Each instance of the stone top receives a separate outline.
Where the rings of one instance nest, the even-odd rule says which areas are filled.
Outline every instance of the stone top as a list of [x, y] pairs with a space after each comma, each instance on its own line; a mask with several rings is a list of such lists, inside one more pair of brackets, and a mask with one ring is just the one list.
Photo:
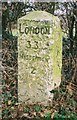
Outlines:
[[59, 18], [58, 17], [51, 14], [45, 11], [34, 11], [32, 12], [31, 12], [25, 16], [24, 16], [20, 18], [19, 19], [18, 21], [26, 20], [30, 20], [41, 21], [51, 21], [53, 17], [53, 19], [59, 21]]

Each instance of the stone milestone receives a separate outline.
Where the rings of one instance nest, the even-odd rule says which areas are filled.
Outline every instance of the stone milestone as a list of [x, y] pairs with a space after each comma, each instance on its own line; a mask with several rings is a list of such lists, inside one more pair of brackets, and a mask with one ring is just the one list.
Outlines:
[[46, 105], [49, 105], [49, 103], [52, 103], [53, 95], [50, 91], [54, 89], [60, 85], [61, 80], [61, 76], [62, 58], [62, 31], [60, 25], [60, 21], [58, 17], [51, 14], [47, 12], [43, 11], [34, 11], [18, 19], [18, 34], [19, 32], [18, 39], [18, 95], [19, 101], [20, 101], [31, 104], [32, 103], [38, 103]]

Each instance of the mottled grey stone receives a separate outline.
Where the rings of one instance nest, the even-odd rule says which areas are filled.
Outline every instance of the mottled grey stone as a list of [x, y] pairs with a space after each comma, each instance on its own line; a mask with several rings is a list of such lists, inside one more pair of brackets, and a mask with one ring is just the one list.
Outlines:
[[44, 11], [35, 11], [30, 13], [25, 16], [21, 17], [18, 21], [18, 29], [19, 33], [18, 42], [18, 93], [19, 101], [22, 101], [28, 103], [37, 103], [37, 102], [45, 105], [49, 105], [49, 103], [52, 103], [53, 95], [50, 91], [59, 86], [61, 81], [61, 76], [62, 58], [62, 33], [60, 25], [60, 21], [59, 18], [52, 15], [51, 14]]

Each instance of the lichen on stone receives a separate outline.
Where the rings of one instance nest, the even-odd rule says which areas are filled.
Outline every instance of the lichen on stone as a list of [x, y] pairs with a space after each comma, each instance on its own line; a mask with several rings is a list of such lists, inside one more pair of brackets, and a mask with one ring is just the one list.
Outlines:
[[[19, 100], [25, 101], [29, 99], [28, 103], [35, 102], [40, 102], [46, 104], [44, 105], [48, 104], [48, 100], [51, 99], [51, 102], [53, 98], [53, 94], [50, 93], [50, 91], [59, 86], [61, 81], [61, 76], [62, 58], [62, 32], [61, 30], [59, 18], [52, 15], [51, 14], [44, 11], [34, 11], [23, 17], [18, 20], [18, 31], [20, 23], [22, 26], [22, 31], [24, 30], [26, 26], [30, 27], [30, 26], [42, 28], [40, 27], [44, 26], [50, 26], [50, 34], [42, 34], [39, 32], [38, 34], [28, 33], [30, 34], [20, 33], [19, 31], [18, 44], [18, 84], [19, 96]], [[23, 94], [23, 90], [24, 88], [24, 92]], [[55, 85], [56, 82], [56, 87]]]

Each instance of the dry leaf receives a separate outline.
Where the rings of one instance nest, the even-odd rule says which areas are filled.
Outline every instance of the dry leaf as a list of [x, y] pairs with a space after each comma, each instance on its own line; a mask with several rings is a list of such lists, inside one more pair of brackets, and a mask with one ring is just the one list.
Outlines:
[[54, 111], [51, 115], [52, 120], [53, 119], [55, 114]]
[[36, 116], [36, 112], [34, 112], [30, 113], [34, 116]]
[[8, 103], [9, 106], [11, 104], [11, 100], [9, 100]]

